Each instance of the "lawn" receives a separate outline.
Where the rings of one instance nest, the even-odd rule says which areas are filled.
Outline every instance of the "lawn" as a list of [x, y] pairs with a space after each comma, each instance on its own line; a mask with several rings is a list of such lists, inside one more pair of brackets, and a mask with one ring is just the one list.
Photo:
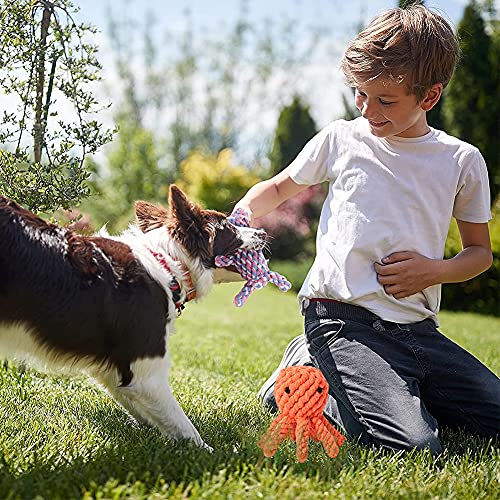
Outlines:
[[[256, 398], [258, 388], [276, 366], [288, 341], [303, 329], [294, 294], [282, 294], [270, 287], [255, 293], [241, 310], [232, 306], [232, 298], [238, 287], [225, 285], [218, 288], [199, 305], [189, 304], [177, 324], [177, 332], [171, 339], [172, 374], [171, 383], [181, 404], [204, 438], [214, 449], [213, 454], [186, 444], [175, 444], [147, 426], [135, 424], [108, 395], [84, 378], [52, 377], [30, 370], [22, 370], [9, 362], [0, 366], [0, 499], [29, 498], [63, 499], [78, 498], [281, 498], [455, 498], [460, 499], [499, 498], [499, 449], [491, 444], [459, 433], [443, 432], [444, 454], [434, 459], [428, 452], [395, 453], [367, 450], [347, 441], [336, 460], [329, 459], [319, 444], [313, 442], [307, 463], [297, 463], [293, 442], [282, 445], [273, 459], [264, 458], [256, 442], [272, 420], [272, 415], [261, 409]], [[442, 331], [469, 350], [496, 372], [500, 371], [500, 319], [475, 315], [443, 312], [441, 316]]]

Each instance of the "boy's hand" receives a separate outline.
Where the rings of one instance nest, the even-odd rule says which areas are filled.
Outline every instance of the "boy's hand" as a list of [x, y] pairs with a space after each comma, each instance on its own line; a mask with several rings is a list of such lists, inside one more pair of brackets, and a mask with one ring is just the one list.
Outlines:
[[397, 299], [404, 298], [419, 292], [432, 285], [439, 283], [438, 278], [440, 265], [442, 261], [431, 259], [415, 252], [405, 251], [394, 253], [382, 259], [382, 264], [378, 263], [373, 264], [375, 269], [379, 283], [383, 285], [386, 293], [392, 295]]

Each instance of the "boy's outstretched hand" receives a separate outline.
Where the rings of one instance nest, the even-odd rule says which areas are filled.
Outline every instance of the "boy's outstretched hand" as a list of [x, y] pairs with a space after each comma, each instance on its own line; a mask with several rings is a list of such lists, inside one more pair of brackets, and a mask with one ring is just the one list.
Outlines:
[[435, 284], [439, 283], [439, 267], [442, 261], [428, 258], [416, 252], [406, 251], [396, 252], [382, 259], [382, 263], [375, 263], [374, 265], [379, 283], [382, 284], [386, 293], [392, 295], [397, 299], [404, 298], [419, 292], [426, 288]]

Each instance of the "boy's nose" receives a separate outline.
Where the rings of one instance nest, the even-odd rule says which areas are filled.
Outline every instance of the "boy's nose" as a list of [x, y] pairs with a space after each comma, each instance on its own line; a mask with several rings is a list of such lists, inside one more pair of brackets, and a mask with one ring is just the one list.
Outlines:
[[363, 117], [367, 119], [372, 119], [375, 117], [376, 113], [375, 107], [372, 103], [368, 103], [366, 100], [364, 103], [363, 101], [362, 107], [360, 111]]

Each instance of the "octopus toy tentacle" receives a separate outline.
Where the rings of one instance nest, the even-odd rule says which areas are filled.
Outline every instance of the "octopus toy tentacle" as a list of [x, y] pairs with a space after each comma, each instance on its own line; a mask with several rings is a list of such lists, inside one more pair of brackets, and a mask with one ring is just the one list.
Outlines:
[[296, 428], [296, 455], [299, 462], [305, 462], [307, 458], [308, 454], [309, 428], [309, 419], [303, 418], [297, 419]]
[[327, 430], [327, 432], [333, 435], [339, 447], [340, 446], [344, 443], [344, 442], [346, 438], [323, 416], [322, 417], [323, 423]]
[[[318, 439], [322, 444], [326, 452], [329, 457], [334, 458], [338, 455], [339, 451], [338, 443], [340, 446], [343, 442], [338, 442], [334, 434], [328, 429], [329, 422], [325, 419], [317, 418], [313, 424], [315, 428], [315, 433]], [[337, 434], [339, 433], [334, 429]]]
[[280, 415], [274, 419], [268, 430], [260, 439], [257, 444], [262, 449], [265, 456], [269, 457], [273, 456], [282, 441], [287, 437], [291, 430], [286, 415]]

